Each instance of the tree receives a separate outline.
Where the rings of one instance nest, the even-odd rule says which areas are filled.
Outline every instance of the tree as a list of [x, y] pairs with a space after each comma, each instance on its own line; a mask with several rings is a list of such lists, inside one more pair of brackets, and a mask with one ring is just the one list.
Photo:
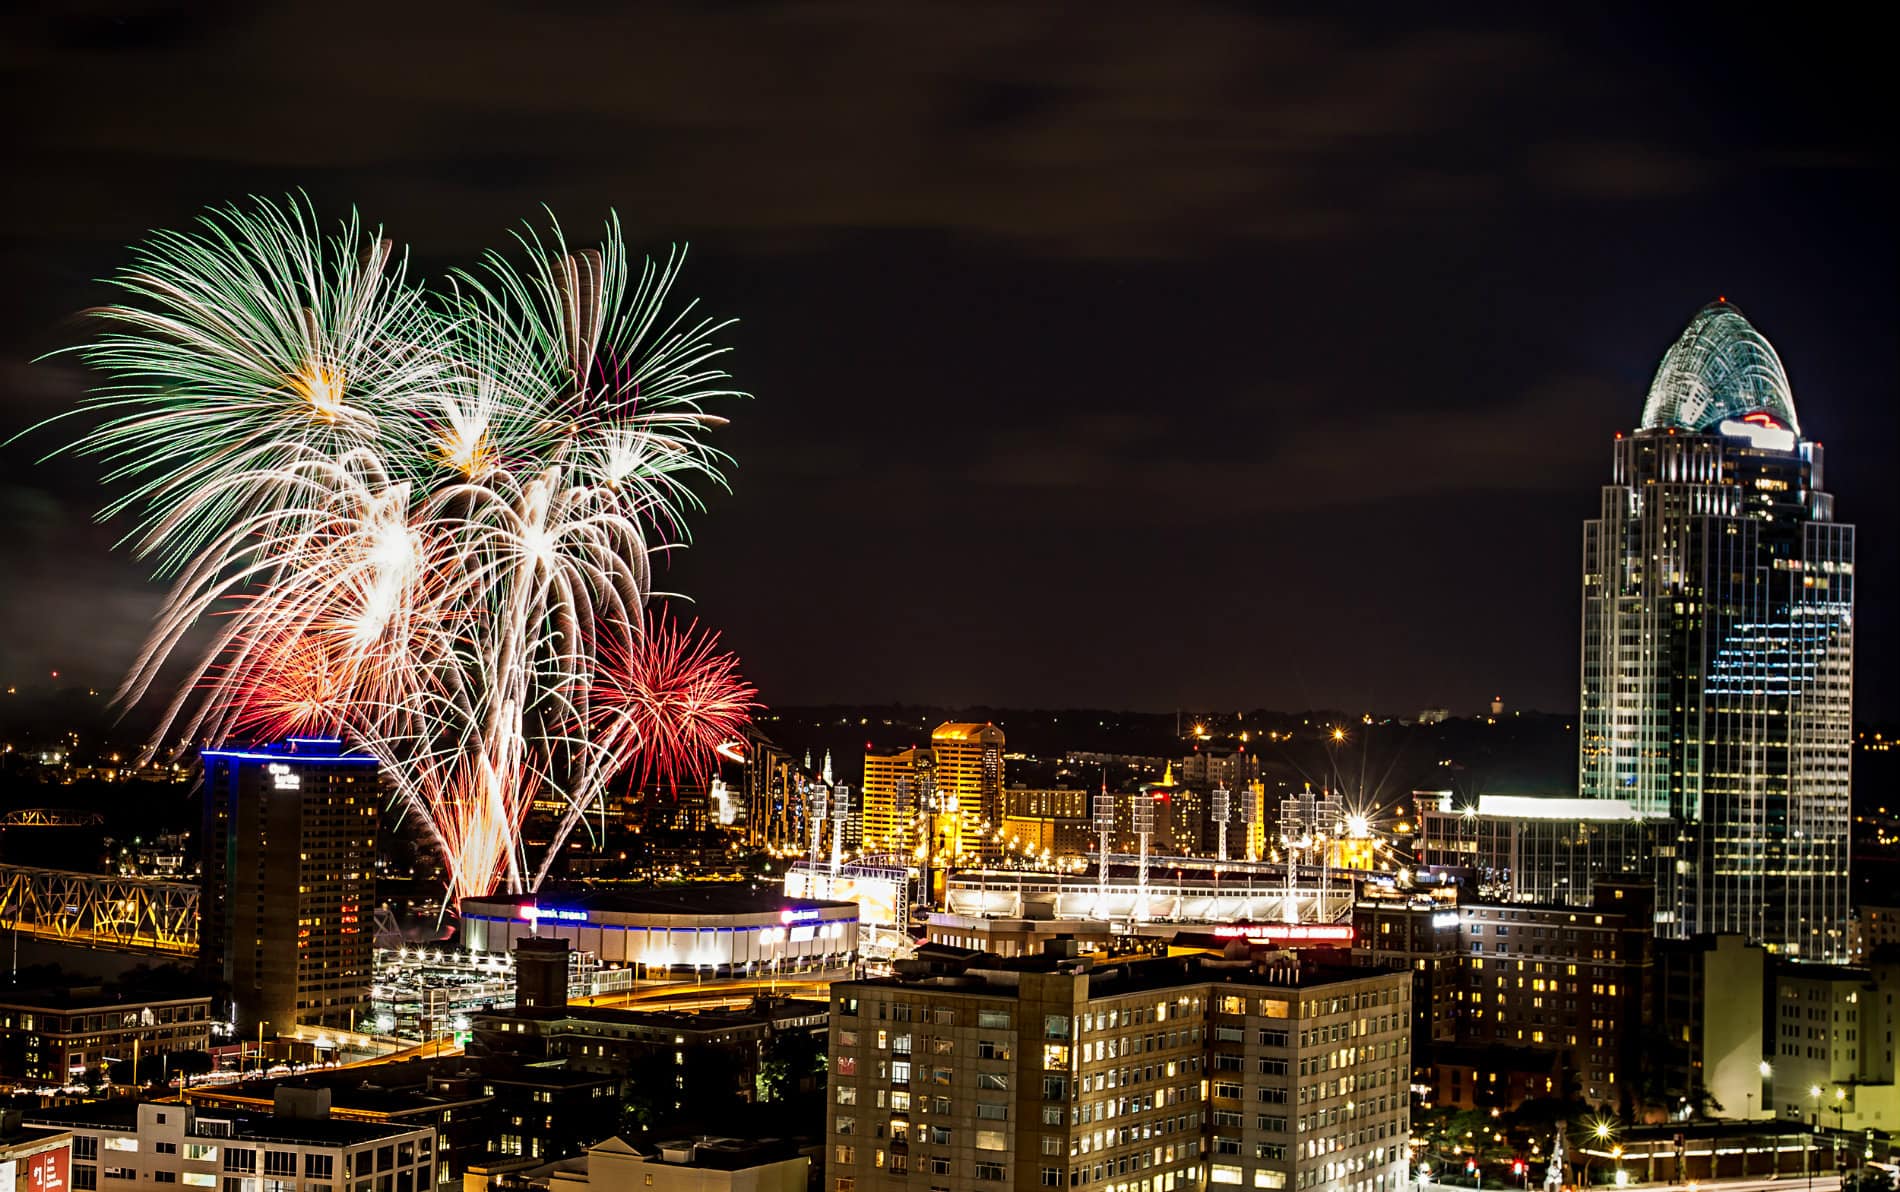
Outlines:
[[815, 1032], [800, 1030], [789, 1030], [775, 1033], [765, 1047], [758, 1079], [761, 1100], [780, 1102], [791, 1100], [799, 1094], [811, 1079], [824, 1070], [826, 1057]]
[[672, 1049], [654, 1049], [631, 1064], [628, 1083], [631, 1090], [622, 1118], [631, 1131], [671, 1130], [692, 1123], [716, 1130], [746, 1104], [742, 1082], [745, 1072], [738, 1057], [729, 1047], [698, 1047], [678, 1059]]

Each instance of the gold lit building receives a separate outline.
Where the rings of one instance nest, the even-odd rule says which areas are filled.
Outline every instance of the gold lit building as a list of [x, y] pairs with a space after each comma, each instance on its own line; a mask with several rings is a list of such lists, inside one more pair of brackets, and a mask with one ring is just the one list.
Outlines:
[[1003, 819], [1003, 732], [992, 724], [946, 723], [934, 729], [929, 747], [916, 747], [892, 754], [867, 754], [864, 765], [863, 798], [864, 850], [868, 853], [900, 853], [920, 855], [928, 839], [933, 857], [957, 857], [979, 854]]
[[863, 848], [866, 853], [900, 853], [908, 856], [919, 851], [922, 809], [931, 801], [934, 791], [934, 756], [929, 748], [910, 748], [894, 754], [867, 754], [864, 760], [862, 803]]
[[1002, 824], [1003, 814], [1003, 765], [1004, 733], [992, 724], [944, 723], [932, 732], [932, 751], [935, 756], [937, 787], [943, 814], [956, 824], [947, 841], [952, 856], [981, 855], [988, 846], [991, 833]]

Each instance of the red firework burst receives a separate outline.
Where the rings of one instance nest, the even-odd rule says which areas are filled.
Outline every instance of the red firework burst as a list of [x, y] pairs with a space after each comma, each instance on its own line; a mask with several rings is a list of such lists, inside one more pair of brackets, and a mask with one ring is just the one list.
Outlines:
[[676, 792], [682, 780], [692, 783], [704, 780], [712, 769], [717, 748], [734, 740], [749, 722], [757, 691], [740, 676], [736, 655], [718, 650], [718, 634], [692, 623], [683, 630], [663, 613], [649, 616], [643, 632], [609, 634], [600, 644], [599, 665], [589, 692], [590, 715], [602, 739], [613, 737], [631, 756], [631, 776], [636, 783], [663, 782]]
[[215, 738], [270, 741], [298, 734], [336, 732], [348, 712], [351, 689], [348, 661], [341, 650], [317, 635], [286, 635], [254, 653], [247, 653], [240, 663], [228, 663], [212, 670], [205, 685], [228, 693], [214, 730]]

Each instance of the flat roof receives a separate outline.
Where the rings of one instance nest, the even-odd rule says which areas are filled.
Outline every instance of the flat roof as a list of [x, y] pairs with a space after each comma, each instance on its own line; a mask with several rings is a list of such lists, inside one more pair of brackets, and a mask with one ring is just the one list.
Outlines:
[[[1485, 794], [1479, 796], [1475, 811], [1478, 816], [1488, 818], [1555, 820], [1574, 822], [1636, 822], [1644, 819], [1630, 802], [1624, 799]], [[1470, 806], [1455, 806], [1451, 793], [1440, 793], [1437, 811], [1464, 813]]]
[[0, 1134], [0, 1155], [9, 1155], [55, 1141], [70, 1133], [70, 1129], [66, 1127], [22, 1125]]
[[473, 1019], [500, 1019], [546, 1022], [572, 1021], [655, 1028], [681, 1032], [707, 1032], [770, 1025], [790, 1018], [829, 1013], [829, 1002], [812, 999], [779, 999], [763, 1009], [649, 1010], [585, 1006], [540, 1007], [477, 1011], [470, 1014]]
[[637, 915], [775, 914], [787, 908], [828, 908], [857, 910], [856, 903], [786, 896], [778, 887], [735, 882], [731, 883], [701, 883], [684, 886], [662, 886], [543, 888], [538, 894], [473, 897], [461, 900], [464, 910], [479, 914], [492, 914], [494, 908], [508, 908], [511, 917], [515, 908], [526, 905]]
[[444, 1059], [418, 1058], [365, 1068], [306, 1072], [293, 1076], [243, 1081], [225, 1085], [195, 1085], [186, 1091], [195, 1104], [243, 1102], [271, 1106], [277, 1089], [329, 1091], [333, 1112], [362, 1112], [395, 1115], [431, 1112], [447, 1106], [470, 1104], [484, 1099], [480, 1093], [437, 1092], [427, 1087], [430, 1079], [479, 1081], [479, 1074], [461, 1071], [467, 1063], [461, 1056]]
[[1409, 971], [1303, 964], [1290, 955], [1284, 962], [1224, 959], [1203, 955], [1160, 957], [1120, 957], [1091, 963], [1086, 959], [1041, 957], [1006, 959], [986, 954], [967, 964], [944, 964], [927, 973], [834, 982], [835, 987], [874, 988], [1013, 998], [1019, 996], [1021, 975], [1065, 973], [1088, 976], [1090, 1000], [1193, 985], [1236, 985], [1261, 990], [1299, 991], [1384, 977], [1403, 976]]
[[[211, 1111], [169, 1104], [162, 1108], [191, 1112], [195, 1126], [186, 1132], [189, 1137], [243, 1143], [279, 1142], [291, 1145], [350, 1146], [407, 1136], [431, 1127], [373, 1123], [334, 1118], [320, 1119]], [[30, 1123], [66, 1129], [91, 1129], [132, 1133], [138, 1130], [139, 1102], [125, 1100], [82, 1104], [27, 1113]], [[194, 1127], [202, 1121], [230, 1122], [230, 1135], [209, 1134]]]
[[767, 1164], [799, 1158], [796, 1145], [787, 1139], [765, 1138], [754, 1140], [701, 1136], [692, 1138], [643, 1143], [637, 1148], [647, 1162], [728, 1171], [739, 1171]]
[[67, 985], [10, 990], [0, 994], [0, 1006], [34, 1010], [111, 1010], [134, 1006], [197, 1002], [210, 1003], [211, 991], [193, 993], [148, 989], [103, 983], [79, 982]]

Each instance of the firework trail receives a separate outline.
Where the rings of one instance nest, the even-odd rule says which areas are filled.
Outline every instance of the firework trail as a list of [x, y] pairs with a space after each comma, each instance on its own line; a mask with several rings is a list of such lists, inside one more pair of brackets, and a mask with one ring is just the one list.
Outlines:
[[[669, 301], [684, 256], [631, 269], [615, 222], [598, 248], [570, 249], [558, 229], [518, 234], [521, 264], [494, 252], [434, 292], [411, 283], [391, 243], [352, 219], [327, 238], [303, 201], [212, 211], [192, 231], [159, 233], [114, 282], [128, 298], [97, 313], [108, 329], [79, 355], [110, 380], [79, 407], [96, 425], [67, 450], [105, 460], [107, 480], [129, 490], [104, 512], [133, 519], [132, 547], [174, 583], [151, 636], [118, 694], [127, 703], [148, 695], [195, 626], [216, 624], [211, 646], [193, 660], [152, 744], [320, 732], [341, 736], [383, 758], [399, 799], [428, 827], [449, 868], [451, 897], [531, 888], [614, 776], [629, 767], [676, 782], [746, 721], [753, 693], [712, 639], [647, 618], [650, 552], [680, 542], [695, 480], [721, 485], [723, 456], [701, 439], [722, 422], [702, 405], [739, 394], [714, 365], [725, 326]], [[568, 809], [538, 867], [522, 854], [519, 828], [531, 804], [556, 795]]]
[[640, 786], [654, 781], [677, 791], [681, 781], [696, 782], [706, 779], [718, 746], [735, 739], [748, 721], [757, 691], [741, 679], [735, 655], [717, 652], [718, 634], [700, 630], [696, 621], [682, 631], [672, 622], [654, 615], [643, 632], [628, 633], [620, 626], [601, 640], [597, 656], [600, 666], [590, 692], [597, 736], [606, 741], [618, 736], [625, 750], [637, 756], [631, 780]]

